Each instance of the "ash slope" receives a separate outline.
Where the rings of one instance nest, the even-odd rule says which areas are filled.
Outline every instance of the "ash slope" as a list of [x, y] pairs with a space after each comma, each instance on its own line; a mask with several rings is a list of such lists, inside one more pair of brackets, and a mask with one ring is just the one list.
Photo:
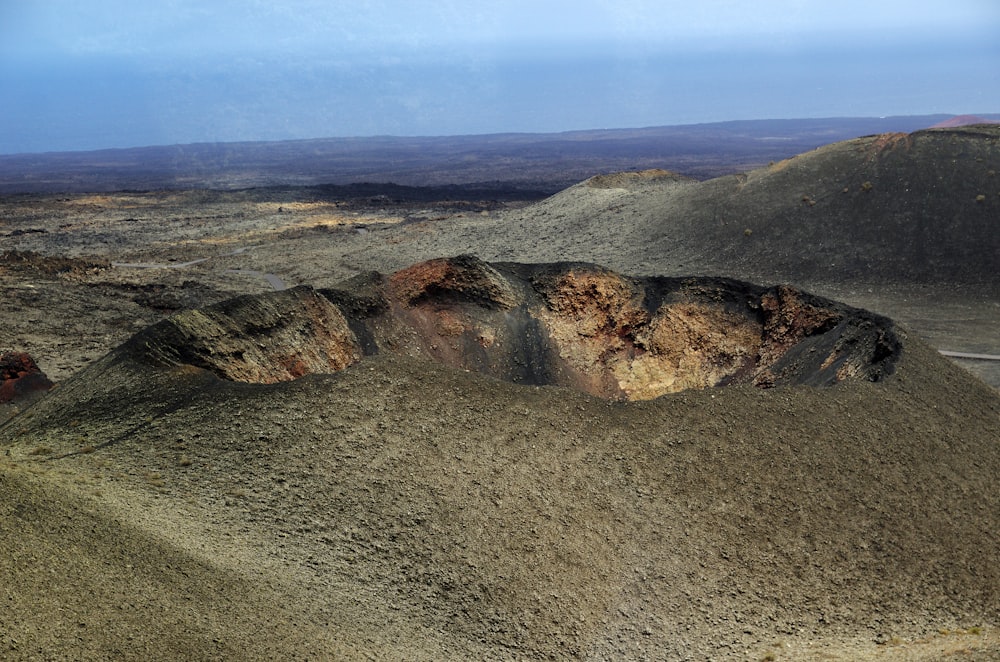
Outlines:
[[[231, 382], [185, 364], [153, 368], [130, 347], [118, 350], [79, 373], [1, 429], [4, 524], [12, 535], [0, 536], [0, 562], [11, 581], [0, 610], [10, 651], [54, 657], [169, 654], [180, 649], [195, 659], [236, 650], [251, 658], [299, 655], [433, 659], [553, 657], [742, 659], [765, 655], [775, 638], [832, 646], [854, 641], [872, 653], [875, 640], [1000, 621], [1000, 497], [993, 486], [1000, 469], [1000, 396], [905, 335], [895, 373], [878, 382], [849, 378], [829, 388], [791, 386], [762, 390], [746, 386], [687, 391], [645, 402], [611, 402], [564, 388], [520, 386], [415, 357], [379, 353], [334, 373], [268, 385]], [[143, 646], [121, 651], [130, 636]]]
[[[1000, 213], [1000, 126], [985, 125], [872, 136], [832, 144], [752, 172], [699, 182], [665, 175], [662, 171], [588, 180], [522, 211], [463, 229], [452, 251], [474, 253], [487, 260], [550, 261], [555, 254], [561, 259], [596, 262], [623, 272], [661, 275], [704, 274], [765, 282], [791, 282], [809, 289], [828, 284], [896, 284], [953, 285], [1000, 290], [996, 267], [1000, 241], [996, 226]], [[407, 235], [389, 256], [373, 245], [352, 256], [356, 263], [394, 269], [435, 256], [435, 235]]]

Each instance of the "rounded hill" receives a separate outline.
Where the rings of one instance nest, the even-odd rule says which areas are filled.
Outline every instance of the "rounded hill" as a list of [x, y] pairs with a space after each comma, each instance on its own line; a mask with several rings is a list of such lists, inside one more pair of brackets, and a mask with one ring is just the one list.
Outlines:
[[[790, 282], [806, 286], [825, 283], [942, 284], [998, 289], [996, 262], [1000, 249], [1000, 126], [985, 125], [877, 135], [836, 143], [748, 173], [699, 182], [666, 176], [599, 176], [495, 222], [479, 224], [464, 230], [459, 248], [489, 259], [548, 261], [555, 254], [561, 259], [595, 261], [619, 270], [649, 274], [707, 274], [769, 282]], [[399, 262], [431, 258], [433, 236], [412, 238], [397, 256]]]

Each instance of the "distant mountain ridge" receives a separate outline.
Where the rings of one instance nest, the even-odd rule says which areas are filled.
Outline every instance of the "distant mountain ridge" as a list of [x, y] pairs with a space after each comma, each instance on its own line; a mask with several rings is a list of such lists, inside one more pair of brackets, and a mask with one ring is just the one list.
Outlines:
[[[916, 131], [950, 119], [946, 114], [876, 118], [840, 118], [737, 121], [630, 129], [607, 129], [544, 134], [500, 134], [467, 136], [335, 138], [275, 142], [209, 143], [78, 152], [0, 155], [0, 194], [206, 188], [235, 189], [265, 186], [334, 184], [374, 182], [416, 186], [489, 183], [498, 188], [553, 193], [598, 173], [663, 168], [702, 180], [744, 171], [834, 142], [876, 133]], [[982, 118], [1000, 120], [1000, 115], [986, 115]]]

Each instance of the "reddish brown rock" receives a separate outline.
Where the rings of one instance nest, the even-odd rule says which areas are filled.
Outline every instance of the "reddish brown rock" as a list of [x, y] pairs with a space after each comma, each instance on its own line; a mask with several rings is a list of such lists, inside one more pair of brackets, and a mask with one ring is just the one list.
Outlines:
[[0, 354], [0, 403], [8, 403], [17, 401], [38, 393], [47, 391], [52, 388], [53, 384], [41, 370], [29, 354], [22, 352], [8, 351]]
[[857, 377], [876, 381], [891, 372], [900, 347], [890, 320], [785, 286], [765, 287], [719, 278], [631, 278], [591, 264], [487, 264], [469, 255], [420, 263], [387, 277], [373, 275], [364, 288], [364, 298], [349, 293], [354, 284], [324, 294], [341, 303], [353, 328], [366, 329], [367, 353], [403, 351], [424, 356], [453, 367], [472, 370], [514, 383], [563, 385], [609, 399], [648, 399], [685, 389], [744, 384], [766, 387], [799, 383], [822, 386]]
[[369, 274], [344, 283], [341, 288], [317, 291], [304, 287], [268, 295], [240, 297], [208, 308], [181, 313], [133, 338], [132, 345], [159, 365], [191, 365], [207, 369], [224, 379], [255, 383], [287, 381], [312, 373], [333, 373], [372, 354], [386, 353], [425, 357], [442, 364], [521, 384], [565, 386], [607, 399], [643, 400], [686, 389], [742, 384], [770, 387], [785, 384], [829, 385], [854, 376], [875, 381], [891, 371], [900, 346], [889, 320], [784, 286], [768, 288], [726, 279], [631, 278], [591, 264], [488, 264], [470, 255], [422, 262], [388, 276]]
[[453, 258], [442, 258], [419, 263], [390, 275], [389, 282], [393, 298], [410, 305], [425, 301], [445, 303], [455, 300], [476, 302], [487, 307], [510, 308], [515, 304], [516, 297], [509, 282], [490, 265], [471, 256], [461, 256]]

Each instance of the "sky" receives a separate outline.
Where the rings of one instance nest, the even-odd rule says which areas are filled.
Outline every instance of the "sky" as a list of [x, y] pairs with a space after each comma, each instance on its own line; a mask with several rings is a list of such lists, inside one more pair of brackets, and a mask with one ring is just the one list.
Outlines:
[[638, 127], [749, 119], [985, 113], [1000, 113], [1000, 3], [996, 0], [739, 0], [489, 0], [351, 0], [156, 0], [0, 0], [0, 154], [98, 149], [167, 144], [384, 135], [448, 135]]

